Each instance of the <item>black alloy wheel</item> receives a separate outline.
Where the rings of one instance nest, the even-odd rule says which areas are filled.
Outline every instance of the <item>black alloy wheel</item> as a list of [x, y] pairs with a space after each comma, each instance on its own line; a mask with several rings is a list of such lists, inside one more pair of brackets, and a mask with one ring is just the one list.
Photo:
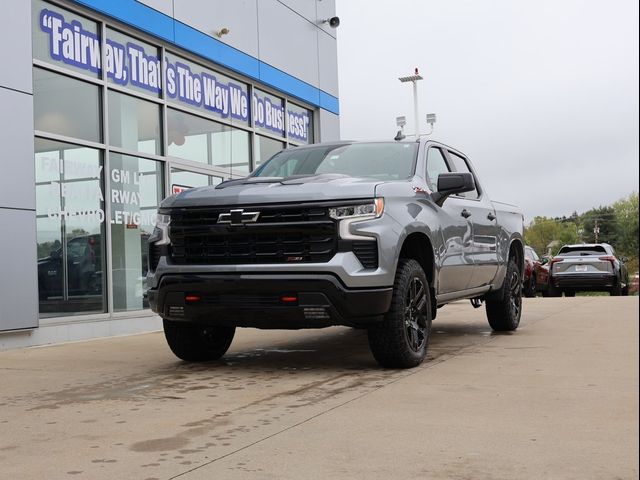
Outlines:
[[515, 259], [512, 256], [509, 260], [505, 277], [502, 287], [494, 293], [486, 296], [486, 312], [489, 323], [493, 330], [498, 331], [513, 331], [517, 329], [519, 325], [522, 312], [522, 285], [521, 272]]
[[509, 283], [509, 306], [511, 313], [512, 318], [519, 318], [521, 313], [522, 303], [522, 284], [521, 284], [519, 272], [516, 270], [511, 272]]
[[432, 295], [427, 278], [423, 269], [416, 260], [401, 258], [398, 263], [394, 284], [392, 302], [389, 310], [382, 321], [368, 328], [368, 336], [370, 348], [374, 357], [381, 366], [389, 368], [411, 368], [420, 365], [426, 357], [431, 330], [432, 316]]
[[427, 337], [426, 333], [427, 325], [427, 288], [420, 277], [414, 277], [411, 281], [406, 295], [404, 315], [408, 346], [415, 352], [420, 352], [423, 348], [426, 342]]

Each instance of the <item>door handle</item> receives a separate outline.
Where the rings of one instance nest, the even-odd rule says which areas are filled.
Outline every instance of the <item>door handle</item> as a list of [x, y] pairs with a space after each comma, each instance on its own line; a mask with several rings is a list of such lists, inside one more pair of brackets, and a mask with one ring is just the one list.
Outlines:
[[487, 220], [488, 219], [492, 221], [496, 219], [497, 218], [494, 214], [490, 212], [487, 216]]
[[471, 211], [470, 213], [467, 209], [463, 209], [461, 213], [461, 216], [465, 218], [467, 218], [471, 216]]

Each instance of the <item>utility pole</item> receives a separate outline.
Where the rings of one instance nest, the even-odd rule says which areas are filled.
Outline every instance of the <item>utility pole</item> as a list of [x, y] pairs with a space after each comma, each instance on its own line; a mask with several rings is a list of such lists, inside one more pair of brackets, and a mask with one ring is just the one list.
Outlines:
[[424, 79], [419, 73], [417, 66], [414, 71], [414, 75], [403, 77], [399, 77], [399, 79], [402, 83], [413, 82], [413, 92], [414, 110], [415, 134], [417, 138], [419, 135], [419, 120], [418, 105], [417, 82]]

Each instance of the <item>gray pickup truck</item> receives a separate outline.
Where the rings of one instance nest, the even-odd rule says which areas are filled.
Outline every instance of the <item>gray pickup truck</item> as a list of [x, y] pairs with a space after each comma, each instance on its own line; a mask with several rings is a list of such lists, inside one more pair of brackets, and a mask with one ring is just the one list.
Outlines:
[[384, 367], [407, 368], [419, 365], [425, 358], [436, 309], [455, 300], [469, 299], [476, 308], [484, 301], [488, 320], [494, 331], [516, 330], [520, 322], [523, 261], [523, 216], [515, 207], [490, 201], [465, 154], [443, 144], [423, 138], [396, 142], [341, 142], [286, 149], [277, 154], [245, 178], [227, 181], [218, 185], [187, 190], [162, 201], [149, 250], [148, 296], [151, 308], [163, 318], [165, 337], [174, 354], [185, 361], [205, 361], [222, 357], [231, 344], [236, 327], [295, 329], [343, 325], [367, 329], [370, 347], [375, 359]]

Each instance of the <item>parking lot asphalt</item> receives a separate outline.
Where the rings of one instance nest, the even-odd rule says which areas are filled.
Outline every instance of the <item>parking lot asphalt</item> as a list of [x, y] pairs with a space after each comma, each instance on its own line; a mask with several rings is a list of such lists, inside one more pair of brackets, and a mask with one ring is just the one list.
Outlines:
[[638, 479], [638, 297], [579, 297], [573, 298], [525, 299], [521, 328], [513, 334], [492, 334], [482, 309], [475, 310], [465, 301], [440, 309], [426, 362], [416, 369], [400, 371], [379, 369], [369, 353], [365, 332], [346, 328], [294, 331], [239, 330], [229, 352], [222, 361], [196, 365], [183, 363], [172, 356], [160, 332], [0, 353], [0, 479], [324, 479], [328, 478], [531, 479]]

